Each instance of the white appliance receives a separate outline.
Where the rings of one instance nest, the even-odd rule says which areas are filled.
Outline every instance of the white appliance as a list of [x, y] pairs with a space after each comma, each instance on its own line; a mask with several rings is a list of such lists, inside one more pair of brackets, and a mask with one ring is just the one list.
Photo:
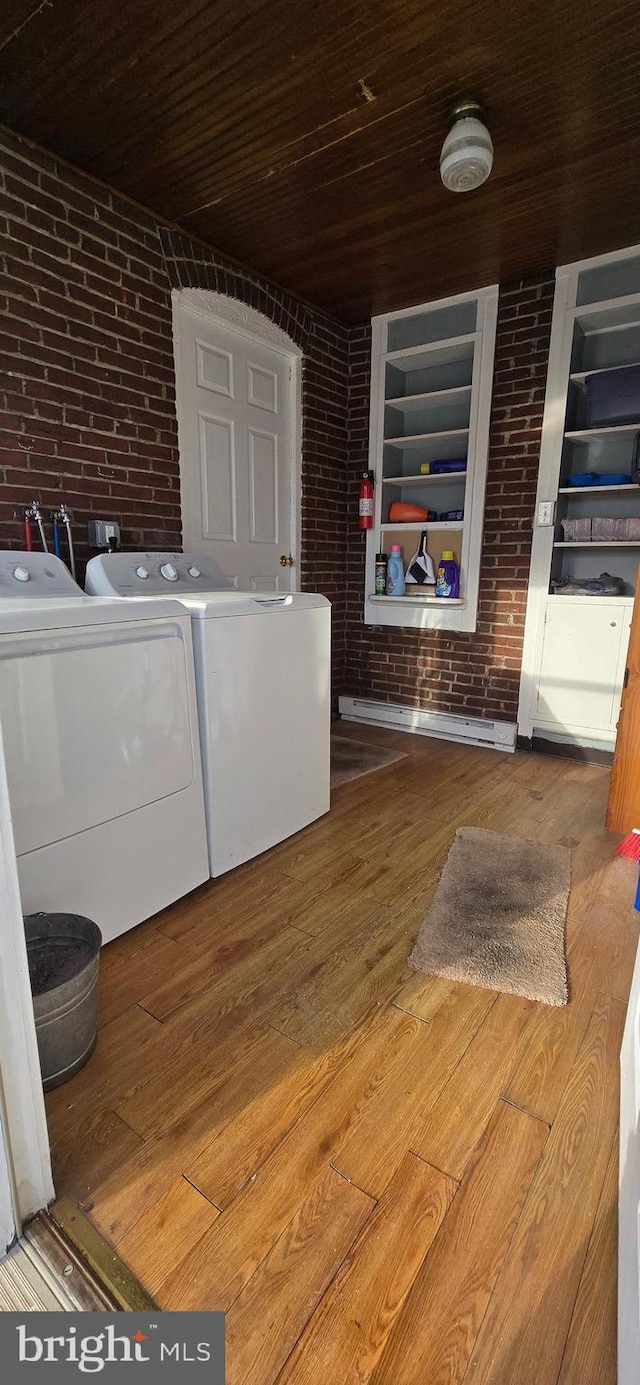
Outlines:
[[77, 587], [61, 560], [47, 553], [0, 552], [0, 722], [3, 732], [23, 911], [74, 911], [96, 920], [107, 942], [171, 903], [209, 878], [190, 620], [179, 602], [130, 603], [91, 600]]
[[168, 592], [182, 601], [192, 617], [197, 692], [207, 814], [211, 876], [216, 877], [289, 837], [329, 810], [330, 672], [330, 604], [323, 596], [312, 594], [242, 593], [232, 589], [215, 560], [209, 555], [123, 552], [97, 556], [87, 565], [86, 590], [94, 595], [130, 597]]

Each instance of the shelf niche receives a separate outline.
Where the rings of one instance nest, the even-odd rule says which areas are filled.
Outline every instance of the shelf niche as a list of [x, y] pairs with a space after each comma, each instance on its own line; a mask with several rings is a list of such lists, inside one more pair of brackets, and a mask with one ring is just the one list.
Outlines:
[[[476, 628], [498, 289], [494, 287], [372, 319], [372, 355], [369, 465], [375, 476], [375, 526], [367, 535], [365, 618], [366, 623], [471, 630]], [[454, 602], [434, 597], [433, 587], [411, 591], [405, 600], [373, 597], [375, 556], [380, 550], [389, 553], [393, 542], [401, 545], [405, 567], [416, 550], [422, 529], [428, 531], [427, 548], [436, 569], [443, 550], [453, 550], [461, 572], [461, 596]], [[438, 519], [406, 525], [389, 523], [389, 510], [394, 501], [418, 504], [438, 516], [454, 510], [463, 512], [463, 520], [449, 521]], [[421, 464], [447, 460], [464, 462], [464, 472], [422, 475]]]

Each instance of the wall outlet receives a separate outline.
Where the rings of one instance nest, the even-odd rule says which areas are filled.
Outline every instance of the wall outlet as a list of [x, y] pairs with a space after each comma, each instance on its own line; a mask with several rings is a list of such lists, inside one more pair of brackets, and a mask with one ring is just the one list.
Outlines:
[[554, 502], [539, 502], [537, 512], [537, 527], [546, 527], [553, 526], [555, 522], [555, 506]]
[[88, 522], [88, 542], [91, 547], [99, 549], [107, 549], [120, 548], [120, 526], [118, 522], [113, 520], [97, 520]]

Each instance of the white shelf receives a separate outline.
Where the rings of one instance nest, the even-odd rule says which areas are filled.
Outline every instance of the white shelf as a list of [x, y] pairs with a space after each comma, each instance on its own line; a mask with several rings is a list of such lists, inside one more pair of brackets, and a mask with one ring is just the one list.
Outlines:
[[606, 540], [591, 540], [587, 541], [570, 541], [554, 542], [554, 548], [569, 549], [604, 547], [610, 548], [613, 547], [640, 548], [640, 540], [636, 541]]
[[466, 470], [464, 471], [412, 476], [404, 476], [382, 477], [383, 484], [406, 485], [418, 485], [437, 482], [443, 483], [449, 483], [455, 481], [464, 481], [467, 474]]
[[586, 380], [588, 376], [597, 376], [614, 370], [619, 371], [636, 368], [640, 365], [640, 361], [636, 362], [627, 362], [621, 365], [615, 365], [599, 367], [589, 370], [584, 371], [572, 372], [569, 378], [571, 382], [583, 388]]
[[564, 432], [565, 440], [580, 443], [586, 443], [593, 441], [621, 438], [632, 436], [640, 430], [640, 419], [636, 423]]
[[604, 299], [590, 304], [578, 305], [572, 311], [573, 318], [587, 335], [608, 330], [616, 330], [621, 327], [630, 327], [640, 325], [640, 295], [635, 293], [608, 300]]
[[564, 593], [551, 591], [546, 599], [551, 600], [561, 599], [563, 603], [573, 603], [578, 604], [585, 603], [589, 604], [594, 601], [606, 600], [607, 602], [618, 603], [626, 607], [633, 607], [635, 598], [632, 596], [627, 596], [616, 594], [608, 594], [602, 593], [590, 595], [583, 593]]
[[381, 531], [387, 530], [413, 532], [420, 532], [432, 530], [455, 530], [460, 531], [464, 523], [464, 519], [455, 521], [428, 521], [405, 523], [401, 521], [388, 521], [380, 525]]
[[598, 494], [606, 493], [610, 494], [622, 491], [628, 491], [635, 490], [640, 496], [640, 484], [636, 483], [626, 483], [621, 485], [579, 486], [560, 487], [557, 494], [564, 495], [587, 494], [591, 493]]
[[[436, 365], [449, 364], [471, 358], [476, 340], [476, 333], [462, 335], [456, 338], [440, 339], [414, 347], [385, 353], [385, 361], [398, 369], [407, 373]], [[461, 348], [472, 348], [469, 350], [461, 352]]]
[[427, 443], [436, 442], [445, 442], [460, 438], [462, 440], [468, 438], [469, 428], [445, 430], [401, 437], [384, 437], [384, 446], [393, 446], [401, 450], [422, 446]]
[[464, 605], [465, 598], [436, 597], [435, 595], [427, 595], [420, 592], [411, 593], [407, 592], [404, 596], [393, 596], [371, 595], [368, 599], [371, 601], [384, 603], [414, 601], [418, 601], [423, 604], [436, 605], [439, 607], [456, 606]]
[[437, 404], [444, 404], [461, 400], [471, 395], [471, 384], [403, 396], [398, 398], [388, 397], [384, 400], [387, 406], [406, 413], [414, 411], [421, 407]]

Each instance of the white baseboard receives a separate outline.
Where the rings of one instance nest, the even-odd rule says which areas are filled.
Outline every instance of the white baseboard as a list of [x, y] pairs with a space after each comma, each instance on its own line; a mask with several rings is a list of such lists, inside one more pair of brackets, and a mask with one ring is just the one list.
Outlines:
[[375, 700], [341, 696], [338, 703], [341, 716], [346, 721], [380, 726], [457, 742], [490, 747], [512, 753], [516, 749], [517, 724], [430, 711]]

